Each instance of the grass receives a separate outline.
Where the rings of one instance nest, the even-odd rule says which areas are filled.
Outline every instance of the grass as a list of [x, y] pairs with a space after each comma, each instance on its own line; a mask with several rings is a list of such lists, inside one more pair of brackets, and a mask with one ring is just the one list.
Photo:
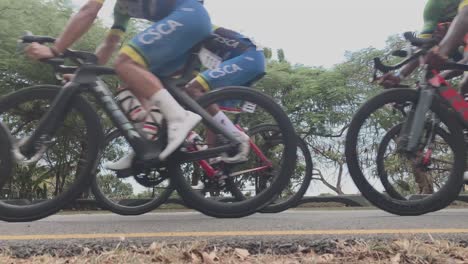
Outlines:
[[26, 258], [15, 258], [9, 251], [5, 251], [0, 257], [0, 263], [65, 263], [69, 264], [88, 263], [187, 263], [267, 263], [271, 264], [278, 263], [388, 263], [392, 264], [405, 263], [468, 263], [468, 250], [465, 244], [448, 241], [436, 240], [425, 241], [415, 240], [370, 241], [365, 240], [330, 241], [327, 247], [311, 247], [295, 245], [284, 251], [272, 248], [264, 248], [260, 251], [256, 250], [229, 246], [215, 246], [200, 242], [172, 245], [154, 243], [147, 247], [141, 247], [131, 246], [125, 249], [118, 246], [111, 250], [96, 252], [85, 247], [80, 254], [72, 257], [58, 257], [49, 255], [37, 256]]

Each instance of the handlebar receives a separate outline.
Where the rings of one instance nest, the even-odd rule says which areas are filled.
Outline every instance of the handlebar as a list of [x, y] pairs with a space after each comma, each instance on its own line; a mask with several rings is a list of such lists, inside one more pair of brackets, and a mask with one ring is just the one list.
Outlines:
[[[66, 49], [64, 53], [59, 57], [41, 60], [41, 62], [51, 65], [56, 73], [63, 74], [71, 74], [75, 73], [79, 69], [85, 67], [95, 71], [97, 75], [110, 75], [115, 74], [114, 70], [110, 68], [98, 65], [98, 60], [97, 56], [93, 53], [81, 51], [78, 51], [70, 49]], [[48, 36], [36, 36], [31, 34], [30, 32], [26, 32], [26, 34], [19, 39], [20, 44], [29, 44], [35, 42], [41, 44], [55, 43], [56, 39]], [[68, 66], [64, 65], [66, 58], [70, 60], [78, 66]]]
[[438, 44], [437, 40], [433, 38], [429, 38], [425, 39], [425, 38], [417, 38], [413, 32], [405, 32], [403, 35], [406, 40], [411, 43], [411, 45], [418, 47], [420, 47], [427, 50], [431, 48], [436, 45]]
[[47, 36], [38, 36], [30, 35], [26, 35], [22, 37], [21, 38], [22, 43], [31, 43], [36, 42], [40, 44], [50, 43], [54, 43], [56, 40], [55, 38]]
[[[431, 38], [429, 39], [417, 38], [413, 32], [405, 32], [403, 35], [406, 41], [412, 44], [411, 45], [421, 48], [412, 55], [401, 62], [397, 64], [393, 65], [386, 65], [377, 57], [373, 59], [374, 63], [374, 74], [373, 81], [378, 80], [377, 72], [387, 73], [394, 70], [399, 69], [410, 62], [424, 55], [433, 47], [438, 43], [436, 39]], [[468, 65], [451, 62], [446, 62], [439, 70], [451, 70], [468, 71]]]

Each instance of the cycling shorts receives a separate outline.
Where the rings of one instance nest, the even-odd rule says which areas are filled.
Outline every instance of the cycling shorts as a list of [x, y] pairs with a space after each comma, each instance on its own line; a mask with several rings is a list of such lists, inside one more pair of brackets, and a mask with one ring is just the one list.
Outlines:
[[[265, 68], [266, 66], [264, 54], [262, 50], [257, 50], [256, 46], [241, 54], [241, 55], [225, 61], [220, 64], [216, 69], [207, 70], [199, 74], [196, 79], [205, 89], [206, 91], [228, 86], [249, 86], [254, 81], [262, 77], [265, 73]], [[242, 101], [232, 100], [230, 101], [225, 101], [219, 105], [225, 108], [239, 108]]]
[[147, 68], [158, 76], [158, 70], [162, 68], [167, 64], [176, 62], [183, 63], [183, 58], [187, 57], [189, 51], [193, 46], [209, 36], [212, 30], [210, 18], [204, 7], [196, 0], [177, 0], [175, 8], [171, 13], [164, 18], [156, 22], [148, 28], [136, 36], [125, 46], [121, 49], [120, 53], [125, 54], [137, 63]]

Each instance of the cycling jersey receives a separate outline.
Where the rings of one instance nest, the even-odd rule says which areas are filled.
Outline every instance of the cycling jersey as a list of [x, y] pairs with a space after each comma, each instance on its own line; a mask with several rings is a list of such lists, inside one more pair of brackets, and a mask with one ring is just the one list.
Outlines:
[[224, 60], [235, 57], [240, 55], [250, 48], [257, 47], [250, 39], [243, 35], [237, 32], [221, 27], [214, 26], [213, 29], [212, 37], [203, 42], [204, 47], [219, 56]]
[[450, 22], [454, 19], [460, 9], [467, 5], [468, 5], [468, 0], [428, 0], [425, 7], [424, 12], [424, 25], [420, 37], [427, 38], [431, 37], [434, 31], [439, 23]]
[[[144, 19], [155, 22], [162, 19], [172, 12], [175, 8], [178, 0], [117, 0], [114, 9], [114, 22], [111, 32], [117, 34], [121, 34], [125, 32], [127, 28], [130, 18], [135, 18]], [[104, 0], [93, 0], [102, 4], [106, 1]]]
[[[158, 70], [163, 69], [165, 65], [169, 64], [176, 59], [184, 55], [197, 43], [209, 36], [212, 30], [210, 18], [204, 7], [196, 0], [117, 0], [114, 9], [114, 23], [112, 27], [111, 34], [116, 34], [121, 35], [127, 28], [130, 18], [146, 19], [155, 23], [137, 35], [119, 51], [128, 56], [135, 62], [148, 69], [154, 73], [159, 74]], [[106, 0], [93, 0], [102, 4]]]

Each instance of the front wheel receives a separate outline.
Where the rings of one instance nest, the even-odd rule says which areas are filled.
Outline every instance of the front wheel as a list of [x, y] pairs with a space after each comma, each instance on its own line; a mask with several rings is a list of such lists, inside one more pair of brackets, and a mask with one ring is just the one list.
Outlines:
[[[250, 150], [248, 162], [229, 166], [228, 182], [236, 185], [227, 184], [226, 189], [220, 191], [220, 196], [232, 197], [232, 188], [242, 191], [243, 200], [230, 199], [230, 203], [218, 198], [214, 199], [206, 196], [198, 190], [193, 188], [189, 177], [185, 177], [181, 171], [172, 175], [179, 194], [190, 207], [210, 216], [224, 218], [234, 218], [247, 216], [260, 210], [275, 200], [286, 186], [294, 170], [296, 160], [297, 138], [293, 127], [288, 117], [278, 104], [270, 97], [258, 91], [244, 87], [227, 87], [208, 93], [199, 99], [199, 104], [205, 108], [213, 104], [222, 105], [229, 105], [231, 110], [236, 109], [235, 113], [227, 113], [227, 115], [234, 123], [239, 125], [243, 130], [247, 131], [261, 123], [267, 123], [277, 126], [279, 131], [281, 144], [270, 153], [274, 159], [269, 160], [263, 159], [264, 165], [259, 167], [258, 162], [254, 157], [259, 150]], [[193, 173], [191, 164], [181, 164], [179, 168], [187, 174]], [[205, 135], [207, 130], [202, 124], [195, 129], [199, 135]], [[263, 188], [257, 192], [257, 188], [260, 181], [264, 184]], [[260, 180], [259, 175], [264, 175]]]
[[[2, 189], [2, 197], [0, 203], [0, 220], [9, 221], [31, 221], [41, 219], [57, 212], [87, 190], [89, 186], [103, 137], [101, 123], [93, 107], [82, 96], [76, 96], [70, 101], [68, 114], [49, 140], [40, 147], [41, 154], [36, 162], [29, 164], [15, 166], [12, 175]], [[61, 87], [55, 86], [37, 86], [23, 89], [0, 98], [0, 117], [2, 121], [9, 129], [13, 138], [18, 141], [27, 137], [35, 131], [41, 119], [51, 107], [55, 98], [61, 92]]]
[[[439, 128], [446, 133], [434, 133], [430, 126], [425, 126], [418, 147], [418, 151], [411, 155], [400, 151], [385, 159], [386, 172], [392, 174], [385, 177], [395, 183], [392, 187], [401, 194], [405, 190], [405, 195], [396, 196], [387, 192], [390, 188], [382, 185], [380, 171], [376, 164], [383, 161], [377, 161], [379, 146], [388, 131], [399, 124], [404, 122], [411, 111], [416, 108], [418, 100], [418, 91], [406, 89], [392, 89], [375, 96], [363, 105], [354, 116], [346, 136], [345, 153], [350, 174], [356, 186], [365, 198], [381, 209], [397, 215], [419, 215], [438, 210], [447, 206], [456, 199], [463, 184], [463, 174], [465, 166], [466, 150], [461, 125], [453, 116], [452, 112], [442, 103], [440, 98], [435, 96], [426, 117], [427, 123], [437, 123]], [[418, 184], [421, 180], [421, 170], [425, 169], [423, 165], [430, 152], [437, 162], [437, 174], [427, 174], [431, 183], [432, 190], [415, 200], [402, 198], [412, 194], [418, 194], [419, 188]], [[428, 135], [436, 135], [435, 141], [427, 140]], [[447, 133], [450, 137], [439, 136]]]
[[[438, 179], [450, 170], [451, 163], [445, 160], [448, 148], [447, 144], [450, 134], [441, 128], [436, 124], [426, 124], [425, 143], [426, 147], [420, 152], [419, 158], [415, 157], [409, 167], [411, 172], [407, 171], [407, 167], [398, 165], [402, 162], [401, 154], [398, 153], [398, 148], [400, 135], [403, 124], [399, 124], [391, 128], [383, 138], [379, 146], [377, 154], [377, 172], [380, 178], [382, 184], [387, 194], [392, 197], [399, 200], [416, 199], [423, 196], [432, 194], [434, 188], [438, 188]], [[411, 181], [401, 181], [401, 175], [405, 173], [412, 173], [416, 176]]]

